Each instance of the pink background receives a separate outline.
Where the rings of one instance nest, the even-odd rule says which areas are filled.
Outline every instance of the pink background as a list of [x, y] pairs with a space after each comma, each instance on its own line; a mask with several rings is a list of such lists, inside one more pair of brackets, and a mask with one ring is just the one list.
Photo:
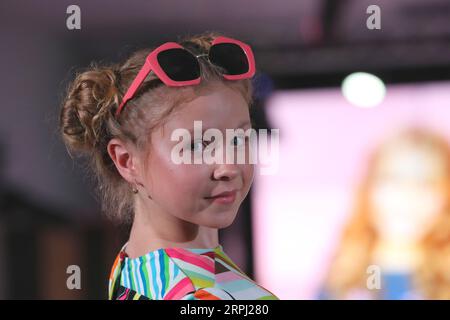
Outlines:
[[366, 160], [370, 153], [384, 137], [405, 126], [414, 125], [424, 126], [445, 135], [450, 142], [450, 81], [407, 85], [388, 85], [385, 100], [379, 106], [369, 109], [354, 107], [345, 100], [339, 88], [307, 90], [279, 91], [272, 96], [266, 109], [273, 128], [280, 128], [279, 170], [274, 176], [260, 175], [258, 169], [255, 174], [253, 207], [255, 262], [255, 279], [283, 299], [312, 299], [316, 298], [342, 228], [351, 206], [356, 186], [365, 170]]

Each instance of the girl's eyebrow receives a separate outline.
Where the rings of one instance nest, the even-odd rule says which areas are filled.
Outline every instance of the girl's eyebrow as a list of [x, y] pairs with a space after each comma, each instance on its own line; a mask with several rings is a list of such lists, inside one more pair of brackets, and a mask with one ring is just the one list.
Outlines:
[[[249, 125], [252, 126], [252, 124], [250, 120], [244, 120], [235, 128], [234, 129], [238, 128], [242, 128]], [[194, 128], [190, 128], [192, 129], [188, 129], [189, 132], [192, 136], [194, 133]], [[202, 132], [204, 132], [209, 129], [212, 129], [208, 127], [202, 127]], [[232, 129], [234, 128], [230, 128], [228, 129]]]

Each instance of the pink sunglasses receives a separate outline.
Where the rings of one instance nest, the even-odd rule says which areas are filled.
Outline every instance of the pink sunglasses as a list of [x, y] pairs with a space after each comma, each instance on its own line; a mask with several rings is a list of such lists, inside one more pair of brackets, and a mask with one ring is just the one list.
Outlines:
[[200, 65], [198, 61], [198, 57], [205, 56], [213, 64], [223, 68], [224, 70], [223, 77], [228, 80], [239, 80], [253, 77], [255, 73], [255, 62], [253, 53], [250, 46], [238, 40], [221, 36], [214, 39], [207, 54], [194, 55], [189, 51], [179, 44], [174, 42], [167, 42], [158, 47], [148, 55], [143, 66], [125, 94], [121, 103], [115, 114], [117, 117], [128, 101], [132, 99], [140, 86], [152, 70], [164, 84], [168, 86], [181, 86], [196, 85], [200, 83]]

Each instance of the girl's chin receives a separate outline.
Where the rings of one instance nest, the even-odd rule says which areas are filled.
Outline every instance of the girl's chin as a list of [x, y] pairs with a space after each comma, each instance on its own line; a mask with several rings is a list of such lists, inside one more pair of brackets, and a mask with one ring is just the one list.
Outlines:
[[230, 214], [229, 216], [225, 216], [221, 217], [221, 216], [212, 217], [208, 217], [208, 221], [205, 221], [203, 225], [203, 222], [202, 225], [207, 227], [212, 228], [222, 229], [230, 226], [234, 221], [236, 215], [232, 215]]

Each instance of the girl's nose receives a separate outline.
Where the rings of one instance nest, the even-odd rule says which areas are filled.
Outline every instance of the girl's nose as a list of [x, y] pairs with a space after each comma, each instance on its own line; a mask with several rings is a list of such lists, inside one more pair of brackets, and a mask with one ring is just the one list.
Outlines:
[[225, 180], [227, 181], [232, 180], [238, 176], [239, 174], [239, 169], [237, 165], [235, 164], [218, 164], [215, 169], [213, 173], [213, 178], [216, 180]]

